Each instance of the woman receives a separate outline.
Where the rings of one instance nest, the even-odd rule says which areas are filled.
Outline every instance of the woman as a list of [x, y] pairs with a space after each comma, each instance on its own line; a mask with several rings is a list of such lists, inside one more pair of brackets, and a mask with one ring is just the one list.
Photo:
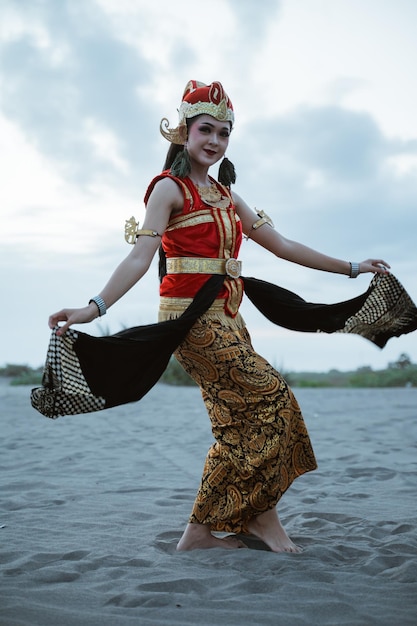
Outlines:
[[274, 229], [271, 220], [264, 214], [257, 214], [229, 187], [234, 181], [234, 168], [226, 158], [221, 163], [218, 183], [209, 174], [210, 167], [224, 159], [234, 120], [233, 105], [219, 82], [204, 85], [191, 80], [186, 87], [179, 112], [179, 127], [170, 130], [166, 119], [161, 122], [161, 132], [171, 143], [164, 172], [152, 181], [145, 196], [147, 210], [143, 228], [133, 232], [134, 248], [118, 267], [103, 290], [83, 308], [62, 310], [50, 316], [49, 324], [52, 329], [60, 322], [65, 322], [57, 332], [61, 337], [72, 324], [89, 322], [102, 315], [144, 275], [162, 241], [162, 270], [160, 321], [179, 317], [212, 274], [224, 275], [222, 286], [213, 304], [197, 321], [175, 352], [176, 358], [200, 386], [216, 442], [209, 450], [200, 487], [189, 522], [177, 546], [178, 550], [219, 547], [229, 549], [244, 547], [243, 543], [233, 535], [220, 539], [212, 531], [255, 535], [276, 552], [299, 552], [300, 548], [293, 543], [282, 526], [276, 511], [277, 502], [296, 477], [317, 467], [314, 455], [300, 409], [285, 381], [266, 361], [254, 352], [239, 309], [243, 288], [237, 256], [243, 234], [279, 257], [310, 268], [347, 275], [353, 278], [362, 272], [386, 273], [388, 264], [381, 259], [369, 259], [357, 264], [330, 257], [284, 237]]

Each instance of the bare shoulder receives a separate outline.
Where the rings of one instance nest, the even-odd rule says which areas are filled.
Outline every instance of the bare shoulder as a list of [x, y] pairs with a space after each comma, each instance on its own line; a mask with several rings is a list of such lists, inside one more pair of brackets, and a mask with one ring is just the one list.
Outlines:
[[183, 203], [183, 196], [181, 190], [175, 181], [168, 177], [165, 177], [157, 181], [149, 197], [148, 205], [154, 203], [161, 205], [167, 206], [174, 210], [182, 209]]

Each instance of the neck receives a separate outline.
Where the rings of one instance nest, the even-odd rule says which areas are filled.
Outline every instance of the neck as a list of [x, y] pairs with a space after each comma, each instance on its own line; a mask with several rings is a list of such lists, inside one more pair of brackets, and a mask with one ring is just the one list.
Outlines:
[[195, 186], [200, 188], [207, 187], [211, 187], [213, 184], [211, 180], [209, 179], [202, 181], [195, 180], [195, 178], [194, 177], [190, 177], [192, 181]]
[[190, 172], [189, 176], [192, 181], [195, 185], [202, 186], [210, 186], [211, 182], [208, 174], [209, 168], [205, 167], [197, 166], [194, 164], [192, 164], [191, 172]]

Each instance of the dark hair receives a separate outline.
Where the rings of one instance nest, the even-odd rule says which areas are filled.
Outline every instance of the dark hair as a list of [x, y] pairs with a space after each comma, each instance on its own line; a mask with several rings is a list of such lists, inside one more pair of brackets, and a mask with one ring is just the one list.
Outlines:
[[[172, 143], [168, 149], [165, 161], [163, 168], [163, 171], [170, 169], [174, 161], [178, 154], [184, 150], [184, 145], [176, 144]], [[159, 258], [158, 269], [159, 279], [161, 283], [166, 273], [166, 256], [161, 243], [159, 247]]]
[[172, 164], [179, 153], [184, 150], [184, 145], [174, 144], [172, 143], [168, 149], [165, 161], [163, 168], [164, 171], [170, 169]]

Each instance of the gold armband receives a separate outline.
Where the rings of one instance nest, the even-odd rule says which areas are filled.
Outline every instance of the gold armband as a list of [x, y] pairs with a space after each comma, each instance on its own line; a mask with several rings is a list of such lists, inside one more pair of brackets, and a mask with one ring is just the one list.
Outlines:
[[142, 235], [154, 237], [161, 236], [157, 231], [150, 229], [139, 229], [139, 222], [136, 222], [135, 217], [133, 216], [128, 220], [126, 220], [125, 225], [125, 239], [127, 243], [131, 244], [135, 244], [138, 237]]
[[274, 225], [271, 218], [263, 211], [256, 211], [260, 219], [255, 222], [252, 226], [253, 231], [254, 230], [258, 230], [257, 229], [264, 224], [268, 224], [270, 227], [274, 228]]

